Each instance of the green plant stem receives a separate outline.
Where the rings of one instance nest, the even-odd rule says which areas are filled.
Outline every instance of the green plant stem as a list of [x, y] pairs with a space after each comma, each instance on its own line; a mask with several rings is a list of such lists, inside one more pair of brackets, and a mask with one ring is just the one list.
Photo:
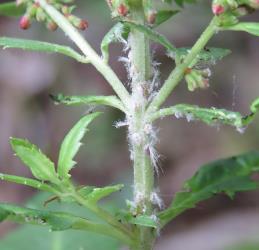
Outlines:
[[126, 240], [129, 245], [133, 245], [132, 239], [134, 238], [133, 233], [124, 225], [118, 221], [108, 212], [102, 209], [96, 205], [88, 202], [81, 196], [79, 194], [75, 193], [73, 196], [73, 197], [77, 202], [85, 207], [94, 213], [100, 218], [107, 222], [107, 223], [113, 227], [113, 230], [117, 232], [122, 237], [123, 234], [124, 236], [124, 243]]
[[72, 227], [73, 229], [78, 230], [83, 230], [92, 232], [96, 232], [96, 233], [105, 235], [118, 239], [126, 244], [131, 245], [132, 245], [132, 242], [130, 238], [122, 232], [119, 230], [114, 229], [114, 228], [109, 225], [102, 224], [92, 223], [83, 219], [81, 221], [77, 221]]
[[198, 54], [206, 45], [215, 33], [217, 29], [217, 17], [214, 17], [208, 26], [205, 30], [192, 48], [190, 52], [186, 57], [183, 63], [179, 64], [172, 72], [169, 76], [160, 90], [154, 99], [151, 103], [148, 109], [148, 112], [152, 112], [151, 113], [155, 111], [164, 103], [167, 98], [178, 84], [179, 84], [183, 77], [186, 69], [195, 59]]
[[[150, 49], [148, 38], [141, 32], [135, 29], [130, 32], [129, 45], [131, 50], [129, 58], [131, 62], [133, 70], [132, 81], [132, 93], [131, 102], [132, 104], [131, 117], [128, 118], [130, 123], [129, 128], [129, 136], [131, 140], [133, 163], [134, 161], [134, 201], [136, 208], [136, 212], [139, 214], [151, 215], [153, 211], [153, 206], [150, 199], [154, 186], [154, 170], [146, 146], [148, 142], [148, 135], [144, 132], [145, 122], [145, 116], [147, 101], [144, 91], [145, 85], [147, 85], [152, 75]], [[137, 250], [149, 250], [153, 248], [154, 236], [151, 228], [140, 226], [135, 229], [138, 237], [136, 244], [132, 249]], [[134, 22], [144, 24], [145, 20], [143, 7], [141, 3], [139, 4], [135, 2], [131, 7], [131, 14]]]
[[128, 106], [130, 97], [128, 92], [122, 83], [114, 72], [102, 59], [93, 49], [73, 25], [58, 11], [52, 6], [45, 1], [47, 0], [33, 0], [39, 3], [44, 10], [57, 24], [64, 32], [78, 47], [89, 60], [95, 67], [99, 71], [112, 87], [123, 103], [127, 108]]
[[[135, 84], [133, 81], [133, 84], [139, 85], [139, 82], [149, 80], [151, 77], [151, 61], [150, 50], [149, 41], [145, 34], [135, 29], [132, 29], [130, 35], [129, 44], [130, 42], [132, 60], [134, 61], [134, 72], [136, 73], [135, 77], [137, 78]], [[144, 25], [144, 19], [143, 10], [138, 8], [132, 8], [132, 17], [134, 21], [135, 22], [139, 24]]]
[[52, 234], [52, 246], [51, 250], [62, 250], [62, 232], [56, 232]]
[[158, 119], [166, 117], [166, 116], [175, 115], [175, 114], [177, 111], [178, 110], [174, 107], [170, 107], [168, 108], [164, 108], [157, 111], [148, 116], [150, 122], [153, 122]]

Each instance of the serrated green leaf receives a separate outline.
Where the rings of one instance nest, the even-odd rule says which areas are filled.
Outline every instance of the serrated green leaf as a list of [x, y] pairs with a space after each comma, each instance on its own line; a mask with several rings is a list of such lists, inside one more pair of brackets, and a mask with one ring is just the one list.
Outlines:
[[53, 193], [57, 192], [56, 191], [55, 189], [50, 186], [46, 184], [33, 179], [28, 178], [19, 176], [8, 175], [6, 174], [0, 173], [0, 180], [2, 180], [15, 183], [24, 185], [32, 187], [36, 189], [37, 189], [48, 192]]
[[0, 16], [9, 16], [14, 17], [23, 15], [25, 12], [25, 7], [23, 6], [17, 6], [15, 2], [11, 2], [7, 3], [1, 3], [0, 6]]
[[159, 10], [156, 15], [156, 18], [154, 26], [156, 27], [160, 25], [168, 20], [179, 12], [178, 10]]
[[258, 183], [251, 179], [251, 175], [259, 171], [259, 152], [250, 152], [245, 154], [209, 163], [201, 167], [191, 179], [185, 182], [183, 191], [177, 193], [170, 207], [159, 214], [162, 226], [186, 210], [194, 207], [199, 202], [207, 199], [218, 193], [225, 193], [232, 198], [236, 192], [252, 190], [258, 188]]
[[62, 94], [58, 94], [56, 95], [50, 95], [51, 99], [56, 103], [58, 104], [73, 105], [105, 105], [109, 106], [114, 107], [121, 110], [121, 111], [125, 112], [123, 105], [119, 99], [115, 96], [65, 96]]
[[[0, 216], [2, 218], [1, 222], [5, 220], [15, 221], [14, 222], [26, 224], [26, 223], [30, 224], [46, 226], [50, 226], [51, 230], [55, 231], [62, 230], [66, 230], [71, 228], [75, 221], [75, 217], [66, 216], [66, 214], [64, 213], [54, 213], [47, 211], [43, 211], [32, 209], [24, 208], [8, 204], [0, 204], [0, 214], [3, 216]], [[5, 217], [2, 214], [4, 213]]]
[[[209, 62], [214, 63], [222, 59], [232, 53], [231, 52], [229, 49], [210, 47], [206, 47], [205, 49], [201, 50], [197, 56], [195, 61], [198, 63], [201, 62]], [[177, 48], [177, 54], [180, 58], [182, 60], [186, 57], [191, 49], [192, 48], [184, 47], [182, 48]], [[170, 56], [174, 57], [174, 53]]]
[[87, 127], [96, 117], [100, 115], [100, 114], [101, 113], [97, 112], [95, 113], [89, 114], [80, 119], [69, 132], [64, 139], [61, 145], [58, 162], [58, 173], [60, 178], [67, 179], [70, 177], [69, 172], [72, 169], [76, 162], [72, 160], [78, 151], [81, 145], [81, 140], [85, 134], [88, 130]]
[[81, 55], [70, 47], [56, 44], [38, 41], [33, 40], [29, 40], [13, 38], [4, 37], [0, 37], [0, 46], [4, 48], [2, 49], [13, 48], [21, 49], [25, 50], [42, 52], [49, 53], [57, 53], [65, 55], [83, 63], [88, 63], [88, 62], [87, 58]]
[[102, 55], [104, 61], [107, 62], [109, 61], [109, 46], [111, 43], [118, 42], [122, 42], [125, 40], [127, 40], [129, 32], [129, 29], [123, 25], [124, 24], [120, 22], [116, 24], [110, 29], [110, 30], [104, 37], [101, 43], [101, 47]]
[[16, 154], [27, 167], [29, 167], [32, 173], [37, 179], [45, 181], [49, 181], [54, 183], [58, 183], [59, 182], [55, 169], [54, 163], [49, 159], [33, 144], [26, 140], [15, 138], [11, 138], [10, 141], [13, 150], [14, 150]]
[[243, 31], [256, 36], [259, 36], [259, 23], [251, 22], [240, 22], [236, 24], [231, 26], [227, 26], [223, 27], [223, 30], [241, 31]]
[[176, 118], [186, 118], [188, 121], [199, 120], [209, 125], [215, 125], [219, 123], [228, 125], [236, 127], [237, 129], [241, 129], [245, 127], [254, 120], [254, 118], [258, 111], [259, 107], [259, 99], [256, 99], [250, 107], [251, 112], [253, 112], [248, 115], [244, 116], [237, 112], [230, 111], [223, 109], [210, 108], [210, 109], [200, 107], [195, 105], [183, 104], [179, 104], [169, 108], [165, 108], [158, 111], [158, 112], [151, 115], [151, 120], [154, 121], [155, 119], [163, 117], [169, 115], [175, 115]]
[[[84, 194], [84, 198], [89, 202], [93, 203], [97, 203], [100, 200], [112, 194], [112, 193], [120, 191], [124, 186], [123, 184], [118, 184], [118, 185], [102, 187], [100, 188], [96, 188], [96, 187], [91, 190], [91, 193], [88, 187], [87, 191], [90, 193], [85, 194], [87, 195]], [[79, 191], [81, 193], [85, 190], [83, 189]]]
[[0, 204], [0, 222], [7, 220], [12, 221], [17, 223], [28, 224], [43, 226], [48, 226], [53, 231], [61, 231], [70, 229], [90, 231], [102, 234], [111, 236], [117, 238], [116, 234], [114, 232], [110, 226], [98, 223], [93, 222], [89, 220], [67, 213], [61, 212], [55, 212], [43, 210], [39, 210], [20, 207], [8, 204]]
[[[121, 184], [119, 184], [117, 185], [103, 187], [89, 186], [85, 186], [77, 188], [77, 193], [81, 196], [89, 203], [95, 204], [102, 199], [105, 198], [113, 193], [120, 191], [125, 186]], [[62, 197], [62, 193], [58, 198], [65, 202], [76, 202], [76, 200], [73, 196], [63, 195]]]

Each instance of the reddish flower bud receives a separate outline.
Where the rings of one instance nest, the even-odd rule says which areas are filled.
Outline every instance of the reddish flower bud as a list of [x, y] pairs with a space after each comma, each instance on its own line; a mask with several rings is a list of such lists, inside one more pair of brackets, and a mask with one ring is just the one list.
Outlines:
[[85, 20], [81, 20], [77, 27], [78, 29], [83, 30], [87, 29], [89, 26], [88, 22]]
[[128, 13], [128, 9], [124, 4], [120, 4], [118, 8], [117, 7], [118, 14], [122, 16], [126, 16]]
[[212, 10], [215, 15], [219, 15], [225, 12], [225, 10], [224, 6], [223, 6], [219, 4], [215, 4], [212, 6]]
[[156, 16], [157, 12], [155, 11], [150, 11], [147, 16], [147, 22], [150, 24], [154, 24], [156, 20]]
[[31, 22], [29, 17], [25, 15], [26, 16], [23, 16], [20, 20], [19, 24], [21, 29], [27, 30], [25, 29], [27, 29], [31, 26]]
[[186, 75], [191, 73], [192, 72], [192, 68], [189, 68], [189, 67], [185, 69], [184, 74]]
[[251, 3], [249, 3], [251, 7], [255, 9], [259, 9], [259, 0], [250, 0], [249, 2]]
[[57, 30], [58, 26], [57, 25], [54, 21], [51, 21], [47, 22], [47, 29], [51, 30], [49, 31], [53, 31]]

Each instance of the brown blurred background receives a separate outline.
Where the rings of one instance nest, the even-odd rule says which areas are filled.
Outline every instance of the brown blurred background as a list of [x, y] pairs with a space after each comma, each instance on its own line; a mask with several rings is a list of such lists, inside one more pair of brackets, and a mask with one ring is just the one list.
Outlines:
[[[41, 148], [52, 159], [56, 161], [61, 140], [74, 123], [87, 111], [87, 107], [74, 107], [56, 106], [49, 98], [49, 93], [80, 94], [97, 94], [108, 95], [113, 93], [110, 87], [92, 66], [80, 64], [60, 55], [51, 55], [13, 50], [0, 50], [0, 172], [25, 176], [30, 176], [29, 172], [13, 154], [8, 142], [10, 136], [26, 138]], [[259, 148], [258, 131], [259, 133], [258, 119], [242, 134], [228, 126], [209, 127], [199, 122], [188, 123], [171, 117], [158, 122], [160, 141], [157, 148], [162, 157], [160, 163], [161, 171], [158, 182], [163, 200], [168, 204], [176, 191], [180, 190], [183, 181], [190, 177], [205, 162]], [[258, 240], [259, 226], [259, 206], [258, 191], [238, 194], [233, 201], [222, 194], [181, 215], [163, 231], [157, 245], [157, 250], [225, 250], [229, 246], [243, 241], [252, 242]], [[179, 86], [167, 101], [167, 105], [178, 103], [189, 103], [209, 107], [224, 108], [245, 113], [250, 112], [248, 108], [253, 99], [259, 96], [259, 38], [243, 33], [219, 33], [208, 45], [232, 49], [232, 54], [211, 68], [213, 72], [210, 89], [189, 93], [184, 83]], [[101, 185], [116, 183], [126, 183], [126, 189], [131, 190], [132, 170], [128, 152], [125, 129], [115, 129], [113, 125], [116, 120], [123, 119], [120, 113], [108, 108], [100, 108], [105, 113], [94, 122], [86, 138], [85, 143], [77, 157], [78, 165], [73, 171], [73, 176], [80, 184]], [[170, 22], [162, 25], [158, 30], [165, 35], [177, 46], [191, 46], [211, 19], [210, 1], [201, 1], [197, 6], [189, 5], [179, 14], [172, 18]], [[80, 8], [75, 12], [89, 20], [90, 28], [83, 34], [93, 47], [100, 53], [99, 47], [102, 38], [112, 25], [108, 9], [104, 1], [78, 1]], [[61, 31], [49, 32], [40, 24], [34, 23], [29, 31], [21, 31], [18, 26], [18, 20], [0, 17], [0, 36], [6, 36], [33, 39], [72, 45]], [[32, 189], [1, 181], [0, 192], [0, 200], [22, 204], [36, 192]], [[174, 64], [165, 54], [164, 48], [157, 44], [152, 44], [155, 60], [160, 62], [161, 80], [165, 79]], [[110, 62], [113, 68], [124, 82], [128, 82], [125, 69], [118, 59], [122, 52], [122, 45], [112, 45]], [[13, 226], [7, 223], [0, 225], [1, 236], [5, 235]], [[248, 20], [259, 20], [259, 13], [251, 15]]]

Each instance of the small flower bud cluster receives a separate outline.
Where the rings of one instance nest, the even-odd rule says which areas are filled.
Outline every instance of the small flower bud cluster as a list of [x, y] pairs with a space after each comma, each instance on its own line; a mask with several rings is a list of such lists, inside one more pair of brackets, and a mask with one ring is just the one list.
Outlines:
[[[40, 3], [36, 2], [32, 0], [16, 0], [16, 2], [17, 6], [24, 5], [26, 6], [26, 11], [25, 13], [20, 20], [20, 28], [25, 30], [29, 28], [30, 28], [32, 21], [35, 20], [39, 22], [44, 22], [48, 30], [55, 31], [58, 27], [54, 20], [41, 8]], [[81, 30], [85, 30], [88, 26], [88, 22], [85, 20], [78, 18], [78, 17], [71, 14], [75, 7], [74, 5], [69, 5], [72, 4], [74, 0], [48, 0], [47, 2], [50, 4], [62, 13], [68, 20], [73, 26]]]
[[201, 70], [189, 68], [187, 68], [185, 72], [185, 79], [187, 83], [188, 89], [189, 91], [193, 91], [199, 88], [204, 89], [208, 88], [209, 86], [209, 78], [211, 74], [211, 72], [209, 68]]
[[231, 14], [236, 16], [237, 17], [245, 15], [255, 10], [259, 9], [259, 0], [213, 0], [212, 6], [212, 10], [214, 14], [218, 16], [220, 15], [227, 14]]
[[[113, 18], [120, 17], [120, 18], [124, 18], [130, 16], [130, 3], [129, 5], [130, 0], [106, 0], [107, 3], [111, 11], [112, 15]], [[146, 22], [151, 25], [155, 24], [157, 15], [157, 11], [152, 7], [154, 6], [146, 5], [144, 6], [145, 16]]]
[[129, 7], [128, 0], [106, 0], [108, 5], [110, 8], [112, 13], [112, 17], [126, 17], [129, 13]]

